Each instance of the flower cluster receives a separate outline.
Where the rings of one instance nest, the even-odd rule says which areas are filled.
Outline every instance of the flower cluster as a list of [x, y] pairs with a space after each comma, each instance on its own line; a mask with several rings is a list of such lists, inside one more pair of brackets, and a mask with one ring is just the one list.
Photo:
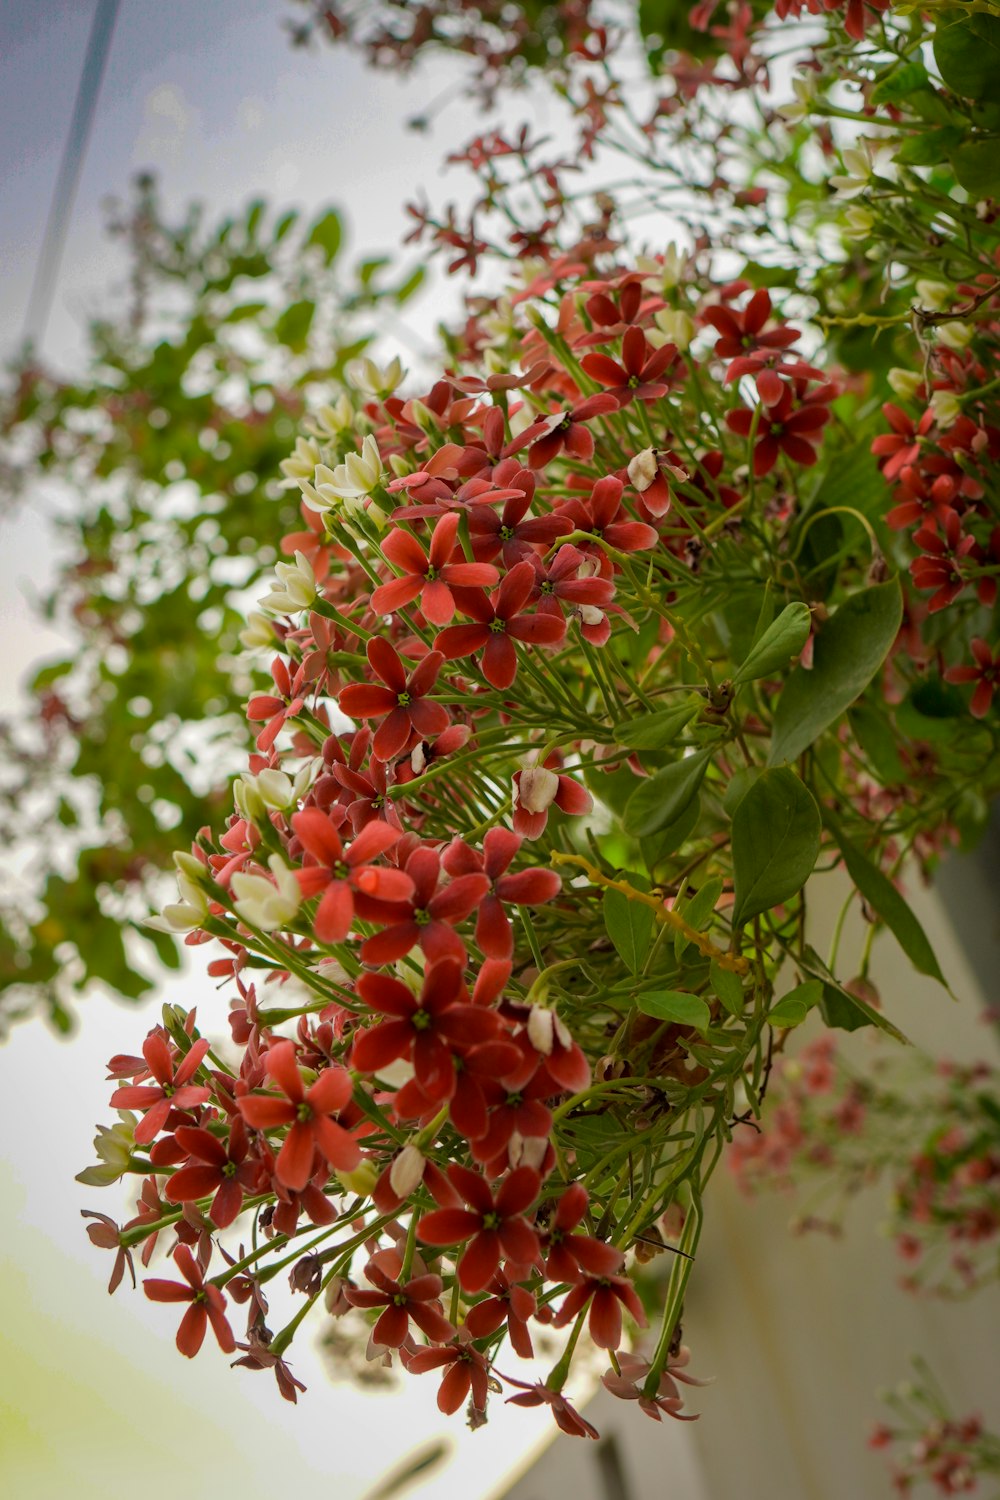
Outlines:
[[[582, 1330], [613, 1359], [607, 1388], [656, 1418], [680, 1413], [679, 1312], [701, 1222], [700, 1189], [735, 1112], [733, 1048], [751, 1070], [763, 1044], [764, 1010], [749, 1008], [736, 904], [744, 899], [719, 822], [734, 749], [766, 731], [767, 691], [807, 642], [809, 610], [798, 600], [765, 635], [739, 689], [726, 632], [690, 634], [685, 610], [738, 555], [741, 515], [752, 501], [780, 537], [795, 507], [761, 500], [762, 485], [784, 495], [816, 460], [834, 389], [794, 351], [798, 335], [743, 281], [690, 294], [690, 316], [701, 342], [684, 353], [661, 332], [662, 261], [540, 299], [498, 375], [453, 369], [419, 396], [401, 397], [373, 365], [358, 409], [324, 409], [285, 467], [309, 526], [261, 607], [274, 643], [269, 686], [246, 706], [258, 736], [225, 829], [176, 857], [181, 898], [159, 920], [193, 946], [221, 942], [208, 971], [237, 990], [230, 1017], [234, 1062], [197, 1033], [194, 1016], [167, 1015], [136, 1055], [112, 1059], [113, 1106], [139, 1116], [102, 1137], [105, 1164], [82, 1175], [93, 1183], [148, 1166], [139, 1214], [116, 1233], [103, 1219], [91, 1236], [124, 1254], [173, 1232], [181, 1281], [147, 1281], [148, 1295], [187, 1304], [177, 1344], [192, 1356], [210, 1325], [223, 1350], [233, 1349], [232, 1300], [248, 1305], [244, 1367], [272, 1370], [290, 1400], [299, 1389], [283, 1357], [300, 1317], [272, 1333], [263, 1288], [287, 1264], [295, 1290], [342, 1318], [373, 1321], [368, 1355], [441, 1376], [439, 1405], [482, 1417], [502, 1342], [530, 1358], [538, 1328], [572, 1331], [550, 1376], [511, 1399], [547, 1402], [565, 1431], [590, 1432], [562, 1393]], [[664, 1294], [658, 1339], [644, 1362], [618, 1351], [648, 1320], [635, 1280], [652, 1253], [680, 1250]], [[700, 771], [685, 797], [656, 789], [672, 752]], [[622, 828], [662, 886], [654, 896], [640, 865], [621, 879]], [[217, 1236], [251, 1217], [256, 1250], [230, 1255]], [[700, 1148], [689, 1150], [688, 1109], [710, 1112]], [[779, 954], [759, 949], [757, 973], [767, 995]], [[678, 835], [668, 828], [670, 805], [695, 815]], [[805, 837], [815, 841], [811, 795], [803, 786]], [[794, 921], [798, 878], [778, 897]], [[670, 870], [702, 865], [697, 884]], [[706, 388], [717, 415], [704, 423]]]

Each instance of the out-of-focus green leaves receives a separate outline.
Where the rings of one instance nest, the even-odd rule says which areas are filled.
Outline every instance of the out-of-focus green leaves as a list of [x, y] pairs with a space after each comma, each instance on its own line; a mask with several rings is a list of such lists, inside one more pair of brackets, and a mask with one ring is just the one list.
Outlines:
[[370, 342], [368, 309], [408, 300], [423, 279], [423, 268], [403, 273], [383, 256], [349, 272], [344, 266], [342, 221], [332, 208], [309, 221], [293, 210], [276, 217], [261, 199], [213, 224], [195, 207], [178, 224], [163, 221], [152, 180], [141, 179], [134, 203], [116, 212], [113, 230], [130, 251], [132, 302], [91, 326], [85, 369], [74, 379], [61, 379], [26, 356], [0, 393], [0, 469], [7, 504], [36, 503], [41, 480], [59, 495], [59, 553], [66, 559], [42, 608], [67, 636], [68, 650], [37, 670], [28, 686], [32, 706], [18, 723], [0, 726], [6, 772], [0, 787], [0, 835], [25, 871], [0, 902], [0, 1026], [40, 1008], [63, 1030], [72, 1026], [71, 999], [96, 980], [130, 1000], [148, 992], [156, 965], [179, 962], [175, 941], [140, 925], [150, 906], [170, 896], [170, 853], [224, 814], [220, 792], [245, 736], [242, 706], [250, 685], [233, 658], [243, 617], [233, 595], [274, 562], [273, 539], [301, 526], [296, 495], [275, 485], [310, 386], [334, 393], [337, 373]]

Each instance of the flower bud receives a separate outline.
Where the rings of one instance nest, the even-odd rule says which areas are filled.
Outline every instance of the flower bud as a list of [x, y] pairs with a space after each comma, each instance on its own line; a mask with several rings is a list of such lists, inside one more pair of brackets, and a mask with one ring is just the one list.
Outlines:
[[275, 880], [239, 871], [232, 875], [231, 887], [235, 897], [235, 908], [238, 915], [250, 924], [268, 932], [284, 926], [294, 918], [302, 901], [300, 889], [295, 875], [278, 855], [272, 855], [268, 863]]
[[271, 621], [266, 615], [259, 611], [253, 611], [249, 614], [247, 626], [240, 632], [239, 637], [242, 644], [249, 650], [273, 648], [275, 641], [274, 629]]
[[631, 459], [627, 467], [628, 478], [637, 492], [642, 493], [653, 483], [658, 473], [658, 465], [656, 453], [652, 447], [648, 447], [637, 454]]
[[389, 1180], [392, 1191], [402, 1199], [407, 1199], [422, 1181], [425, 1167], [425, 1160], [422, 1154], [414, 1144], [407, 1144], [392, 1163], [390, 1169]]
[[543, 813], [551, 806], [558, 792], [559, 779], [555, 772], [543, 767], [528, 767], [520, 773], [519, 781], [515, 783], [514, 804], [522, 806], [528, 813]]
[[352, 1192], [362, 1197], [369, 1197], [378, 1179], [379, 1173], [372, 1159], [364, 1158], [358, 1167], [351, 1171], [336, 1171], [335, 1175], [346, 1191]]
[[935, 422], [939, 428], [951, 428], [961, 415], [961, 404], [955, 392], [944, 390], [934, 392], [929, 403]]
[[888, 382], [894, 393], [904, 400], [912, 400], [923, 383], [923, 378], [920, 373], [894, 366], [888, 373]]
[[296, 550], [293, 563], [278, 562], [275, 566], [277, 585], [260, 602], [262, 609], [278, 614], [297, 613], [312, 604], [318, 592], [318, 588], [313, 568], [303, 553]]
[[544, 1056], [551, 1055], [553, 1044], [554, 1022], [553, 1012], [542, 1006], [536, 1005], [531, 1008], [528, 1020], [527, 1029], [529, 1040], [536, 1051]]

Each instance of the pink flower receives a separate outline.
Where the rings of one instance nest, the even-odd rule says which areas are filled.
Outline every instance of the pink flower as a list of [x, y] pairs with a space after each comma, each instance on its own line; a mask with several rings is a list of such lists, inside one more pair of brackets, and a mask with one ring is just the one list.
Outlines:
[[554, 771], [548, 767], [533, 766], [515, 773], [512, 779], [513, 785], [514, 831], [529, 839], [539, 838], [546, 828], [549, 808], [554, 805], [568, 815], [581, 816], [588, 814], [593, 809], [593, 800], [590, 794], [571, 777]]
[[984, 639], [978, 637], [971, 640], [971, 650], [976, 665], [959, 665], [948, 669], [944, 675], [947, 681], [953, 683], [966, 683], [973, 682], [977, 684], [970, 705], [970, 711], [976, 718], [984, 718], [989, 711], [994, 693], [1000, 685], [1000, 650], [995, 658], [989, 645]]

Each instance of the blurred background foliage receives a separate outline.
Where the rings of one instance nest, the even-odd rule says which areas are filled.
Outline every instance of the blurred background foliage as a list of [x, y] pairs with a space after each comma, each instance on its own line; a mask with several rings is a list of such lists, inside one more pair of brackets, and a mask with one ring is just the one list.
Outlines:
[[125, 999], [139, 1000], [155, 983], [142, 962], [178, 967], [174, 940], [141, 926], [172, 853], [223, 810], [219, 795], [246, 734], [242, 707], [250, 684], [232, 654], [246, 617], [239, 597], [276, 558], [268, 539], [296, 529], [298, 497], [276, 483], [306, 401], [326, 400], [347, 362], [367, 347], [374, 327], [418, 292], [424, 271], [397, 272], [385, 256], [345, 265], [342, 218], [332, 207], [308, 221], [294, 210], [278, 215], [258, 200], [237, 217], [214, 218], [195, 205], [176, 224], [165, 219], [154, 180], [144, 175], [127, 203], [112, 205], [109, 232], [128, 248], [128, 293], [113, 313], [90, 324], [85, 360], [75, 378], [62, 378], [26, 350], [6, 373], [0, 399], [0, 495], [6, 508], [26, 504], [51, 514], [57, 562], [40, 614], [66, 637], [66, 652], [35, 672], [24, 713], [1, 724], [0, 829], [11, 873], [0, 894], [0, 1029], [39, 1009], [62, 1030], [72, 1027], [72, 999], [96, 979]]

